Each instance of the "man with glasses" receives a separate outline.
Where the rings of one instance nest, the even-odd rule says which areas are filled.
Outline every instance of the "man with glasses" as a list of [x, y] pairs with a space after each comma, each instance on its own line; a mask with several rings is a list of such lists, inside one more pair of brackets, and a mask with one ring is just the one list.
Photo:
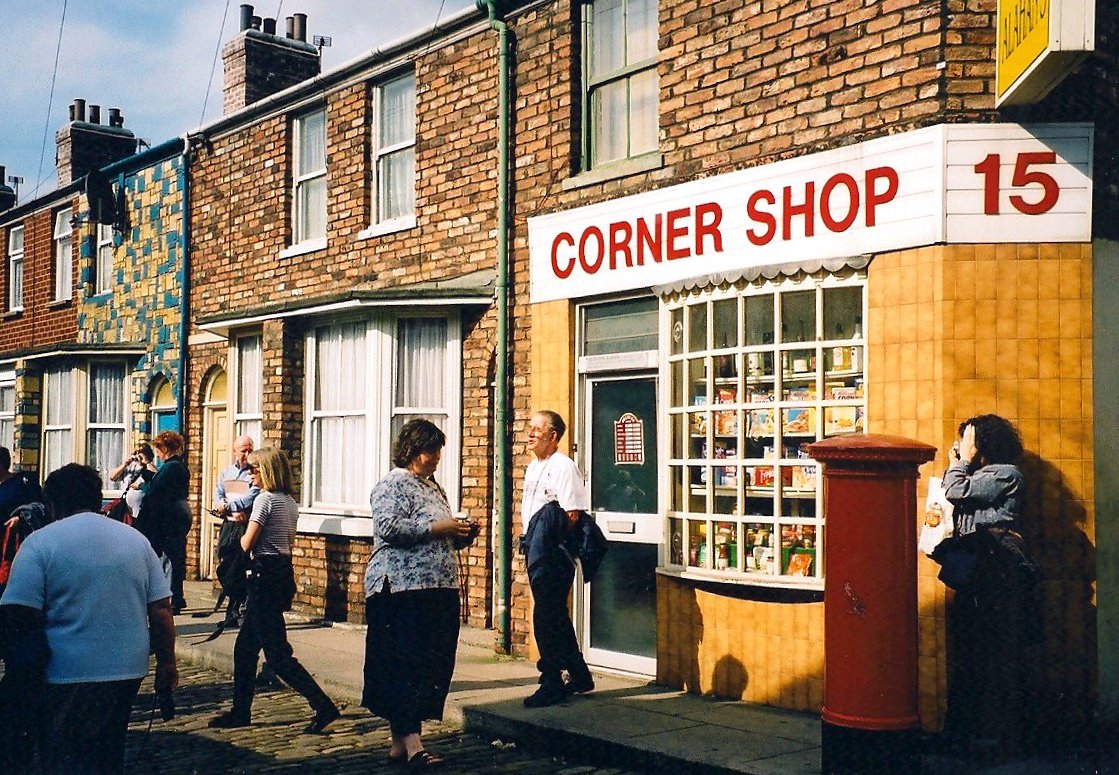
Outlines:
[[[525, 531], [528, 556], [526, 560], [541, 556], [547, 558], [538, 566], [530, 562], [529, 576], [534, 605], [533, 616], [533, 632], [540, 654], [537, 665], [540, 672], [539, 689], [523, 701], [526, 707], [545, 707], [563, 702], [571, 693], [586, 693], [594, 690], [594, 681], [579, 648], [567, 603], [575, 575], [575, 564], [570, 554], [559, 545], [563, 538], [578, 521], [580, 513], [590, 507], [589, 495], [582, 476], [573, 460], [557, 449], [566, 429], [564, 419], [554, 411], [542, 410], [533, 414], [528, 427], [527, 449], [534, 457], [526, 469], [521, 507], [522, 525]], [[565, 684], [562, 673], [565, 669], [569, 677]]]

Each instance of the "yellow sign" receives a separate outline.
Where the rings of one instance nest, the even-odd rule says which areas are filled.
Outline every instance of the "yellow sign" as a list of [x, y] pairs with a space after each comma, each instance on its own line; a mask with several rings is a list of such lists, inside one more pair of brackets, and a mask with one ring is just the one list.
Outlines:
[[999, 0], [997, 18], [998, 27], [997, 38], [997, 92], [1001, 95], [1024, 74], [1037, 59], [1045, 53], [1050, 43], [1050, 0]]
[[997, 65], [996, 88], [996, 105], [1018, 105], [1035, 103], [1043, 98], [1094, 49], [1096, 0], [997, 0], [997, 37], [995, 51]]

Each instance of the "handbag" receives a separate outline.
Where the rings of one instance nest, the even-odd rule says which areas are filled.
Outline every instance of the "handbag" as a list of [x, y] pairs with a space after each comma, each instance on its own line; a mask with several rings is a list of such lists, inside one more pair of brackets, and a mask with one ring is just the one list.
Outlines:
[[3, 542], [0, 548], [0, 585], [6, 585], [9, 581], [12, 563], [22, 541], [22, 537], [18, 520], [14, 523], [10, 523], [5, 527]]

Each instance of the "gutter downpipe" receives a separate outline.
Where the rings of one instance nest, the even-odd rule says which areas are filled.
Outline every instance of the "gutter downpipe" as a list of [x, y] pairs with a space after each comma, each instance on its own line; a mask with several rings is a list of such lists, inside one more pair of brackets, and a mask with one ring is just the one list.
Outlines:
[[502, 652], [509, 655], [512, 651], [511, 616], [512, 558], [511, 547], [511, 493], [512, 489], [508, 383], [509, 363], [508, 257], [509, 235], [508, 171], [509, 151], [508, 123], [509, 101], [509, 48], [508, 25], [499, 16], [495, 0], [476, 0], [477, 9], [487, 12], [490, 25], [499, 34], [499, 57], [498, 150], [497, 277], [496, 300], [498, 314], [496, 335], [495, 396], [496, 453], [494, 482], [498, 545], [498, 591], [497, 610]]
[[185, 433], [188, 374], [188, 349], [187, 344], [190, 291], [189, 259], [190, 255], [190, 184], [189, 165], [190, 145], [189, 138], [184, 134], [179, 173], [181, 196], [180, 244], [181, 255], [179, 284], [181, 296], [180, 306], [178, 388], [176, 406], [176, 419], [180, 433]]

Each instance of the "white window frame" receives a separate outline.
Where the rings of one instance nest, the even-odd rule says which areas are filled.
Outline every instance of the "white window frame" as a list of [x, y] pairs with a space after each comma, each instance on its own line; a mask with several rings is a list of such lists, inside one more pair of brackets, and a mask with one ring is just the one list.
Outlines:
[[94, 288], [94, 296], [110, 292], [113, 286], [114, 244], [113, 228], [111, 224], [97, 224], [96, 243], [94, 258], [94, 270], [93, 274]]
[[[392, 427], [396, 389], [395, 375], [397, 358], [396, 323], [403, 317], [445, 318], [447, 337], [443, 363], [447, 380], [444, 386], [446, 406], [429, 413], [445, 413], [447, 418], [442, 428], [447, 438], [437, 476], [447, 494], [452, 511], [457, 513], [460, 506], [462, 425], [462, 367], [461, 315], [458, 309], [432, 309], [408, 314], [390, 311], [379, 311], [367, 317], [332, 319], [310, 327], [305, 339], [306, 387], [305, 393], [303, 514], [370, 517], [368, 496], [374, 485], [391, 469]], [[366, 382], [364, 406], [356, 412], [365, 418], [365, 485], [361, 489], [364, 499], [359, 503], [328, 503], [315, 500], [318, 452], [315, 448], [316, 421], [327, 414], [316, 411], [314, 404], [317, 380], [316, 338], [320, 329], [363, 320], [365, 328]], [[345, 454], [332, 450], [330, 454]]]
[[[582, 60], [583, 82], [583, 131], [582, 168], [584, 172], [642, 157], [659, 152], [659, 78], [657, 74], [659, 51], [644, 59], [628, 62], [629, 54], [623, 54], [623, 63], [615, 69], [601, 72], [594, 71], [594, 1], [583, 3], [583, 55]], [[594, 98], [595, 92], [624, 83], [626, 94], [625, 151], [619, 156], [603, 160], [596, 141], [597, 127], [594, 116]], [[630, 90], [635, 79], [646, 76], [650, 73], [657, 79], [655, 104], [653, 108], [656, 139], [652, 147], [634, 150], [631, 130], [634, 114], [634, 100]], [[647, 0], [617, 0], [623, 4], [623, 20], [628, 18], [630, 4]], [[659, 1], [652, 0], [657, 20], [659, 30]], [[626, 28], [622, 34], [629, 45], [629, 23], [623, 22]], [[622, 127], [614, 126], [604, 131], [623, 131]]]
[[[14, 312], [23, 311], [24, 281], [25, 229], [23, 224], [10, 227], [8, 234], [8, 310]], [[18, 251], [16, 247], [16, 235], [18, 235]]]
[[0, 395], [11, 390], [11, 410], [5, 409], [3, 400], [0, 400], [0, 446], [6, 446], [10, 451], [14, 451], [16, 406], [15, 377], [14, 370], [10, 369], [0, 370]]
[[[861, 326], [867, 315], [866, 274], [797, 279], [781, 277], [764, 283], [726, 289], [706, 288], [661, 301], [661, 400], [668, 418], [661, 430], [660, 513], [664, 515], [664, 573], [757, 586], [818, 589], [823, 586], [825, 525], [822, 469], [816, 461], [787, 453], [785, 442], [805, 438], [804, 431], [784, 428], [788, 412], [808, 412], [815, 441], [843, 433], [865, 432], [867, 405], [866, 339]], [[771, 341], [751, 344], [742, 338], [747, 319], [741, 301], [736, 308], [737, 340], [725, 343], [713, 341], [712, 307], [708, 307], [704, 347], [690, 346], [692, 308], [708, 302], [769, 297], [773, 316]], [[825, 293], [844, 288], [861, 288], [861, 303], [851, 331], [841, 338], [825, 332]], [[784, 573], [784, 529], [795, 530], [810, 526], [813, 530], [814, 560], [810, 577]], [[814, 292], [813, 330], [786, 338], [782, 326], [786, 296], [807, 291]], [[732, 523], [735, 557], [726, 569], [719, 568], [712, 547], [718, 524]], [[757, 524], [768, 532], [761, 556], [774, 562], [771, 571], [751, 566], [746, 537]], [[708, 452], [708, 443], [717, 451], [720, 439], [732, 438], [718, 432], [720, 417], [734, 413], [737, 442], [733, 455]], [[769, 412], [771, 425], [757, 435], [749, 433], [747, 416], [754, 412]], [[695, 563], [690, 558], [692, 523], [706, 530]], [[747, 499], [772, 503], [771, 513], [746, 511]], [[737, 498], [737, 507], [724, 511], [716, 507], [716, 497]], [[736, 364], [733, 377], [721, 375], [719, 363], [726, 357]], [[833, 411], [835, 419], [850, 412], [854, 422], [827, 426]], [[747, 447], [762, 444], [767, 437], [772, 442], [761, 454], [750, 456]], [[812, 476], [812, 484], [797, 484], [797, 468]], [[700, 369], [703, 392], [694, 389], [692, 369]], [[862, 390], [844, 387], [842, 395], [832, 386], [850, 380]], [[734, 482], [720, 482], [720, 476], [734, 468]], [[764, 468], [768, 471], [768, 482], [753, 481]], [[814, 503], [809, 515], [796, 512], [808, 502]], [[673, 541], [677, 522], [681, 529], [681, 541]], [[723, 396], [722, 381], [736, 394]], [[673, 352], [674, 338], [682, 337], [679, 351]], [[703, 508], [691, 510], [693, 496]], [[673, 556], [678, 546], [682, 554], [678, 561]]]
[[[254, 448], [259, 448], [263, 445], [262, 427], [263, 387], [264, 383], [263, 352], [263, 337], [261, 332], [245, 332], [232, 338], [229, 357], [233, 393], [231, 418], [234, 438], [247, 434], [254, 440]], [[259, 389], [249, 396], [242, 379], [246, 374], [245, 360], [248, 349], [254, 342], [259, 366], [257, 377]], [[255, 399], [253, 403], [249, 404], [249, 399]]]
[[55, 212], [54, 219], [53, 237], [54, 301], [58, 302], [71, 300], [73, 292], [73, 229], [70, 221], [72, 212], [71, 208], [64, 208]]
[[[70, 435], [69, 450], [63, 449], [63, 464], [71, 462], [87, 462], [89, 458], [89, 432], [93, 430], [122, 430], [122, 450], [128, 452], [130, 443], [131, 413], [130, 391], [131, 369], [125, 361], [97, 359], [90, 361], [81, 361], [51, 365], [44, 369], [42, 387], [42, 431], [40, 471], [44, 479], [51, 472], [46, 469], [52, 445], [56, 443], [52, 438], [68, 431]], [[91, 384], [90, 371], [93, 364], [120, 366], [123, 372], [122, 387], [123, 392], [122, 399], [123, 417], [120, 423], [94, 423], [90, 421], [89, 407]], [[71, 381], [71, 399], [68, 407], [62, 407], [64, 414], [62, 421], [48, 424], [47, 420], [54, 408], [50, 406], [49, 383], [54, 375], [66, 374]], [[111, 488], [111, 482], [103, 492], [108, 495], [118, 495], [121, 491]], [[121, 461], [109, 461], [114, 468]]]
[[[85, 441], [85, 451], [84, 460], [91, 465], [92, 433], [104, 431], [120, 433], [121, 461], [128, 452], [128, 418], [129, 368], [121, 361], [90, 361], [86, 366], [85, 392], [84, 401], [86, 412], [84, 416], [85, 426], [83, 434]], [[119, 367], [121, 376], [122, 406], [120, 422], [93, 422], [91, 407], [93, 399], [93, 387], [92, 370], [97, 367]], [[103, 489], [107, 492], [120, 492], [119, 487], [108, 478], [108, 472], [119, 465], [120, 461], [104, 461], [108, 467], [99, 473], [103, 473]]]
[[[292, 246], [303, 246], [314, 247], [326, 244], [326, 213], [328, 209], [324, 198], [323, 226], [324, 230], [322, 234], [307, 234], [307, 225], [301, 218], [301, 203], [310, 184], [322, 179], [325, 185], [327, 157], [326, 149], [327, 131], [327, 117], [325, 107], [296, 116], [292, 121], [293, 138], [292, 143]], [[322, 166], [303, 174], [299, 172], [301, 164], [300, 151], [302, 134], [309, 119], [320, 114], [322, 118], [323, 145], [324, 149]]]
[[[372, 157], [371, 211], [374, 228], [387, 231], [397, 228], [408, 228], [415, 225], [415, 201], [416, 181], [415, 158], [416, 132], [415, 120], [416, 104], [416, 90], [415, 73], [410, 71], [376, 86], [374, 97], [374, 117], [372, 129], [373, 149]], [[405, 81], [411, 81], [412, 90], [412, 131], [409, 137], [387, 145], [383, 140], [384, 114], [384, 93], [389, 87]], [[409, 211], [388, 217], [383, 212], [385, 199], [382, 190], [387, 184], [387, 176], [382, 173], [383, 164], [389, 159], [404, 154], [412, 152], [412, 174], [409, 183], [411, 187], [411, 207]]]

